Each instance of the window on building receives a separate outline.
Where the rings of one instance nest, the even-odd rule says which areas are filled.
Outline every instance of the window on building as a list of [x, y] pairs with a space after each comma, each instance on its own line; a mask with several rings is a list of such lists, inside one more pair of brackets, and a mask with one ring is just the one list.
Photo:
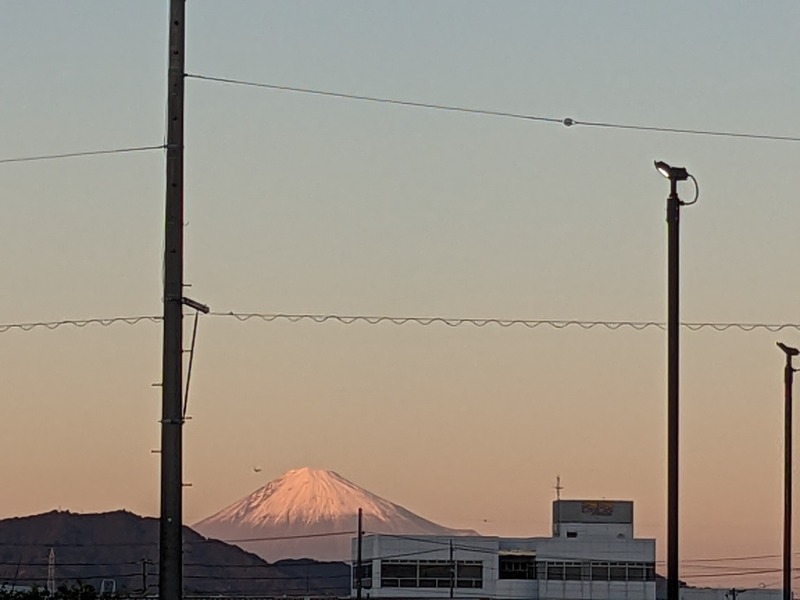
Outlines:
[[483, 582], [482, 565], [481, 561], [457, 561], [435, 560], [433, 561], [382, 561], [381, 566], [381, 587], [420, 588], [448, 588], [452, 587], [471, 588], [483, 588]]
[[449, 588], [452, 583], [453, 572], [452, 565], [448, 562], [419, 562], [419, 587], [424, 588]]
[[[361, 588], [372, 588], [372, 561], [370, 560], [362, 562], [360, 571], [361, 579]], [[354, 564], [352, 569], [353, 579], [353, 586], [354, 590], [357, 586], [358, 580], [358, 567]]]
[[499, 555], [499, 564], [498, 579], [514, 579], [531, 580], [537, 578], [536, 560], [535, 556]]
[[612, 563], [609, 568], [609, 579], [612, 581], [627, 581], [627, 568], [625, 564], [616, 564]]
[[549, 580], [564, 580], [564, 567], [563, 563], [559, 563], [547, 562], [546, 565], [546, 578]]
[[456, 587], [463, 588], [483, 588], [483, 569], [482, 562], [478, 561], [456, 561]]
[[645, 567], [642, 565], [628, 565], [628, 581], [645, 581]]
[[416, 561], [411, 562], [395, 561], [383, 561], [381, 565], [381, 587], [417, 587], [417, 565]]
[[568, 563], [564, 565], [564, 579], [568, 581], [581, 581], [582, 577], [582, 569], [580, 563]]
[[538, 572], [550, 580], [577, 581], [655, 581], [654, 563], [602, 562], [583, 562], [547, 561], [538, 564]]

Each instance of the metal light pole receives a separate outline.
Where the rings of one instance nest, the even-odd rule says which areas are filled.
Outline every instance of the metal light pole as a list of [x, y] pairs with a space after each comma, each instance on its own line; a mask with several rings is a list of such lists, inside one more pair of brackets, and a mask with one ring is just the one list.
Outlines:
[[783, 534], [783, 600], [791, 600], [792, 596], [791, 585], [791, 542], [792, 500], [792, 391], [794, 369], [792, 363], [792, 358], [800, 353], [799, 349], [777, 342], [778, 347], [785, 353], [786, 357], [784, 372], [784, 398], [785, 410], [784, 431], [785, 435], [784, 448], [784, 511]]
[[668, 483], [667, 600], [679, 600], [679, 580], [678, 576], [679, 564], [678, 506], [679, 436], [679, 330], [680, 326], [679, 309], [679, 233], [680, 207], [697, 202], [697, 194], [692, 202], [686, 203], [680, 200], [677, 191], [677, 183], [692, 178], [697, 189], [696, 181], [683, 167], [672, 167], [666, 163], [657, 160], [654, 167], [670, 181], [670, 194], [667, 201], [668, 245]]

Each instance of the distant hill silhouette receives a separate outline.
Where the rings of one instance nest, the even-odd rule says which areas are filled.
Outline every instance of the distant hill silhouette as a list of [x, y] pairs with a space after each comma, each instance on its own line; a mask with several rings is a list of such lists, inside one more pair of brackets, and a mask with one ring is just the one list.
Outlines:
[[[126, 511], [92, 514], [78, 514], [62, 511], [54, 511], [44, 514], [0, 520], [0, 584], [34, 585], [42, 587], [46, 586], [50, 548], [54, 552], [56, 585], [70, 585], [78, 581], [99, 587], [103, 579], [114, 579], [118, 591], [142, 593], [145, 580], [149, 594], [157, 592], [158, 576], [158, 546], [159, 528], [157, 519], [141, 517]], [[184, 588], [187, 593], [213, 594], [284, 595], [319, 595], [342, 596], [350, 594], [350, 567], [344, 563], [322, 563], [311, 560], [290, 560], [269, 564], [256, 555], [220, 541], [203, 537], [188, 527], [184, 527]]]

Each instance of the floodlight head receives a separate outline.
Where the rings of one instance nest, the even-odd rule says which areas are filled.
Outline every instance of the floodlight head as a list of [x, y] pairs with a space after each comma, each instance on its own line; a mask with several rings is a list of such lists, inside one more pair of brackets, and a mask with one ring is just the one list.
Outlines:
[[800, 355], [800, 351], [796, 348], [788, 346], [780, 342], [777, 342], [777, 346], [788, 356], [796, 356]]
[[662, 161], [654, 161], [655, 169], [660, 173], [666, 178], [670, 178], [671, 174], [671, 170], [670, 166], [666, 163]]
[[688, 171], [682, 167], [673, 167], [662, 161], [654, 161], [655, 168], [666, 178], [677, 181], [686, 181], [689, 177]]

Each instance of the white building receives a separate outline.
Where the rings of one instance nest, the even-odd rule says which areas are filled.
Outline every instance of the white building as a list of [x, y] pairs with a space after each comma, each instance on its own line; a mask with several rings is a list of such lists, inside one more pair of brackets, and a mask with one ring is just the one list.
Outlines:
[[[445, 536], [374, 534], [362, 537], [361, 594], [363, 598], [399, 599], [476, 598], [491, 600], [656, 600], [655, 539], [634, 538], [633, 521], [633, 505], [632, 501], [558, 500], [553, 503], [553, 533], [551, 537], [509, 538], [486, 536]], [[681, 587], [681, 600], [738, 600], [725, 589]], [[781, 600], [781, 590], [749, 590], [740, 600]], [[357, 596], [357, 540], [353, 540], [353, 596]]]
[[[443, 537], [439, 536], [367, 535], [362, 540], [362, 596], [372, 598], [470, 598], [534, 599], [655, 600], [655, 539], [634, 539], [633, 524], [633, 503], [629, 501], [594, 501], [560, 500], [553, 503], [553, 536], [538, 538], [507, 538], [484, 536]], [[353, 545], [355, 565], [357, 545], [355, 540]]]

